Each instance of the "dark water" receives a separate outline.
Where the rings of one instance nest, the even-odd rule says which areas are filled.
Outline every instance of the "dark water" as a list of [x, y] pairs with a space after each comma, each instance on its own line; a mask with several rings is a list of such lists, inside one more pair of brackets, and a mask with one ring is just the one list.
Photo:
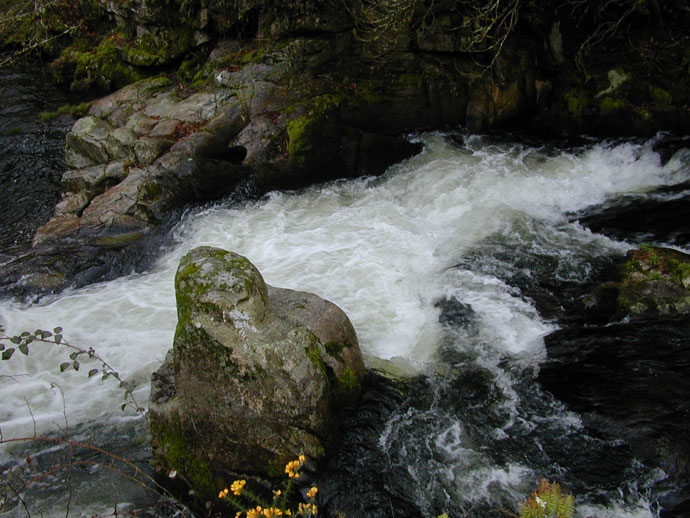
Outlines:
[[29, 244], [36, 229], [50, 218], [60, 195], [59, 182], [65, 169], [64, 150], [64, 137], [74, 121], [68, 115], [48, 122], [39, 122], [38, 116], [41, 111], [53, 111], [62, 105], [80, 101], [52, 85], [50, 78], [42, 64], [27, 61], [0, 69], [0, 180], [0, 191], [2, 198], [0, 205], [0, 252]]
[[[609, 314], [593, 313], [582, 300], [599, 283], [611, 278], [613, 263], [622, 257], [576, 247], [554, 250], [550, 229], [531, 221], [529, 231], [517, 224], [514, 232], [489, 238], [463, 257], [457, 267], [500, 278], [517, 290], [560, 329], [545, 337], [548, 358], [532, 371], [509, 357], [492, 362], [463, 345], [477, 330], [472, 306], [451, 298], [437, 301], [448, 333], [440, 371], [402, 384], [381, 377], [373, 377], [363, 405], [352, 412], [346, 423], [343, 445], [325, 468], [320, 484], [324, 486], [325, 506], [331, 516], [416, 517], [439, 516], [498, 517], [515, 511], [519, 484], [510, 481], [512, 476], [530, 478], [530, 473], [512, 473], [519, 466], [561, 483], [582, 504], [578, 516], [639, 516], [690, 517], [690, 325], [687, 320], [636, 322], [608, 322]], [[689, 248], [690, 188], [686, 183], [641, 194], [616, 197], [569, 218], [564, 227], [576, 223], [620, 241]], [[528, 243], [523, 239], [527, 232], [536, 237]]]

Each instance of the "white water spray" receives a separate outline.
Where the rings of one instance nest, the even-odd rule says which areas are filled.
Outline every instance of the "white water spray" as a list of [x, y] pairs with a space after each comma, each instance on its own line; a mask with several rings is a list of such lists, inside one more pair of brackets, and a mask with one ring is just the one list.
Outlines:
[[[313, 292], [341, 306], [351, 318], [368, 365], [418, 373], [434, 364], [443, 333], [436, 301], [451, 296], [472, 307], [481, 325], [475, 341], [498, 355], [520, 355], [535, 365], [544, 355], [542, 337], [553, 329], [520, 294], [497, 278], [454, 267], [458, 259], [488, 238], [512, 238], [533, 247], [542, 246], [567, 256], [569, 248], [623, 251], [628, 246], [593, 234], [573, 224], [567, 224], [563, 214], [603, 202], [609, 196], [687, 180], [679, 162], [662, 166], [648, 145], [621, 144], [616, 146], [594, 145], [585, 151], [552, 153], [519, 145], [487, 145], [480, 137], [470, 137], [460, 146], [438, 134], [422, 136], [425, 152], [391, 169], [384, 177], [338, 182], [295, 193], [272, 193], [260, 201], [238, 206], [220, 205], [188, 215], [175, 231], [179, 244], [161, 257], [153, 271], [71, 291], [28, 308], [13, 302], [0, 302], [0, 320], [9, 334], [63, 326], [66, 340], [84, 347], [93, 347], [126, 378], [140, 384], [134, 396], [145, 404], [150, 376], [171, 346], [176, 320], [173, 280], [181, 256], [197, 245], [215, 246], [243, 254], [259, 268], [268, 284]], [[42, 434], [67, 418], [72, 423], [124, 418], [119, 411], [122, 393], [116, 384], [88, 378], [83, 371], [58, 374], [58, 366], [66, 354], [54, 347], [33, 344], [30, 356], [15, 355], [10, 362], [2, 362], [0, 420], [4, 437], [28, 435], [35, 425]], [[504, 470], [475, 473], [488, 485], [502, 478], [518, 479], [525, 468], [510, 465]]]

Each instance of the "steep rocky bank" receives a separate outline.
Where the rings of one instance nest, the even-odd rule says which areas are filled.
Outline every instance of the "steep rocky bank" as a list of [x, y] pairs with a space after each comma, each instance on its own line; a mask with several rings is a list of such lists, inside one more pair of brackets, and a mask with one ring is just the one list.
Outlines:
[[184, 207], [218, 199], [238, 190], [258, 195], [276, 188], [290, 188], [345, 177], [379, 172], [420, 149], [401, 136], [415, 130], [463, 126], [474, 132], [509, 124], [545, 133], [648, 134], [661, 130], [685, 131], [688, 126], [688, 48], [683, 22], [690, 14], [687, 2], [673, 2], [660, 6], [655, 2], [508, 3], [494, 7], [471, 1], [337, 2], [333, 0], [285, 2], [215, 0], [203, 3], [154, 1], [100, 2], [94, 0], [35, 11], [46, 35], [70, 30], [48, 48], [55, 58], [51, 65], [57, 79], [74, 90], [98, 87], [110, 89], [140, 80], [94, 103], [87, 116], [77, 122], [67, 138], [68, 170], [62, 178], [62, 198], [52, 219], [37, 231], [31, 251], [3, 265], [4, 291], [16, 295], [59, 290], [121, 273], [112, 263], [141, 264], [125, 258], [151, 246], [147, 243]]

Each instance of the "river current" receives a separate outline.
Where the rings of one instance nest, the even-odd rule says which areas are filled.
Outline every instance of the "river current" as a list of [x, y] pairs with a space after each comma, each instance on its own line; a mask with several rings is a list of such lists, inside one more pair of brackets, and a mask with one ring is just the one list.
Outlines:
[[[391, 168], [382, 177], [333, 182], [296, 192], [275, 192], [253, 201], [228, 201], [188, 211], [172, 231], [172, 241], [151, 269], [30, 303], [0, 301], [0, 322], [9, 333], [61, 326], [68, 342], [94, 349], [138, 388], [133, 394], [141, 404], [147, 401], [150, 377], [170, 348], [176, 321], [173, 280], [179, 258], [193, 247], [210, 244], [247, 256], [272, 285], [313, 292], [338, 304], [352, 319], [368, 367], [380, 373], [371, 375], [362, 404], [347, 415], [342, 443], [315, 480], [322, 488], [324, 511], [331, 516], [374, 517], [499, 516], [504, 509], [513, 512], [542, 476], [560, 482], [577, 498], [577, 517], [637, 517], [672, 516], [688, 499], [687, 479], [636, 454], [623, 437], [597, 429], [590, 421], [545, 388], [538, 375], [548, 356], [545, 338], [571, 320], [570, 307], [615, 259], [640, 242], [639, 234], [610, 234], [585, 227], [578, 216], [629, 198], [669, 200], [687, 197], [681, 186], [690, 181], [690, 159], [682, 149], [664, 163], [654, 147], [656, 140], [536, 144], [519, 140], [450, 132], [411, 136], [425, 145], [422, 153]], [[68, 353], [47, 345], [32, 344], [30, 356], [17, 354], [0, 365], [0, 420], [3, 439], [34, 435], [65, 436], [118, 452], [147, 470], [146, 420], [129, 410], [121, 412], [122, 391], [115, 382], [87, 376], [88, 366], [60, 373], [58, 367]], [[93, 464], [65, 480], [59, 473], [41, 479], [21, 494], [34, 515], [63, 516], [68, 506], [74, 516], [121, 512], [151, 505], [151, 496], [116, 473]], [[50, 458], [59, 447], [21, 443], [3, 447], [3, 469], [27, 468], [33, 456]], [[688, 253], [688, 242], [645, 234], [654, 244], [670, 244]], [[4, 509], [1, 515], [24, 516], [26, 510], [20, 505]]]

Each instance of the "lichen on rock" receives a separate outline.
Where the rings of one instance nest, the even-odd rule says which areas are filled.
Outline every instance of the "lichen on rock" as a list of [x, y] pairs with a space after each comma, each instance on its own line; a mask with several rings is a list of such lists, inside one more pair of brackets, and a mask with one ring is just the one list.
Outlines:
[[260, 273], [248, 259], [232, 252], [210, 247], [191, 250], [181, 261], [176, 276], [178, 319], [172, 353], [153, 378], [150, 403], [151, 423], [156, 462], [179, 472], [204, 499], [212, 496], [231, 473], [269, 478], [276, 475], [276, 469], [300, 453], [314, 459], [321, 458], [334, 439], [342, 406], [358, 400], [364, 368], [355, 333], [347, 317], [337, 306], [314, 295], [267, 286]]
[[688, 318], [690, 314], [690, 256], [677, 250], [644, 245], [639, 249], [630, 250], [617, 267], [618, 279], [605, 282], [598, 286], [586, 300], [591, 307], [600, 309], [607, 307], [613, 321], [624, 319], [637, 320], [651, 318]]

